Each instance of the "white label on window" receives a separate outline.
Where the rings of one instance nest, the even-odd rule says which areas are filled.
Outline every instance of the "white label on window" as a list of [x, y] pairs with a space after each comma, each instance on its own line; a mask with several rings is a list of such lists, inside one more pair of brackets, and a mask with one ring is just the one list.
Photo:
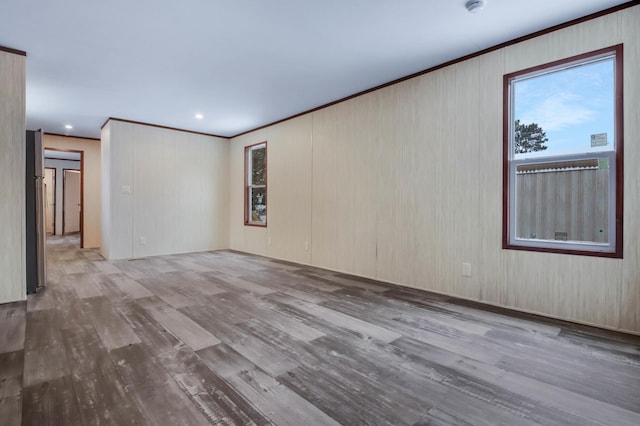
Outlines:
[[607, 133], [601, 133], [599, 134], [592, 134], [591, 137], [591, 147], [606, 146], [607, 144]]

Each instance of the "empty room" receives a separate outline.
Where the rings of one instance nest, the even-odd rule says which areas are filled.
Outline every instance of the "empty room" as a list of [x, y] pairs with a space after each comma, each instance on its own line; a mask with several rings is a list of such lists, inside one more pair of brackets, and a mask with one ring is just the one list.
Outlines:
[[4, 0], [0, 12], [0, 425], [640, 425], [640, 1], [580, 0], [527, 2], [523, 0], [183, 1], [43, 2]]

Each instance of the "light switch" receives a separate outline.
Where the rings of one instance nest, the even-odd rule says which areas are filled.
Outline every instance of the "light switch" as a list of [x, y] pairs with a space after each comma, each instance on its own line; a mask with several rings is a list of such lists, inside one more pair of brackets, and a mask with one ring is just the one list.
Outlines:
[[470, 263], [463, 263], [462, 266], [462, 275], [466, 277], [471, 277], [472, 273], [472, 268]]

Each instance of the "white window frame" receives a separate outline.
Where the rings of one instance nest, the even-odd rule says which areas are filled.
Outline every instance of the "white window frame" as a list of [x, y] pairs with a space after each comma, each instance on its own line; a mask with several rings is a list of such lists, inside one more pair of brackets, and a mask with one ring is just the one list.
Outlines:
[[[265, 211], [265, 221], [256, 221], [252, 220], [252, 213], [253, 209], [252, 198], [252, 190], [255, 189], [264, 188], [265, 192], [265, 198], [267, 194], [267, 141], [245, 147], [245, 217], [244, 224], [250, 226], [256, 226], [267, 227], [266, 210]], [[265, 183], [257, 185], [252, 182], [253, 175], [252, 152], [261, 149], [265, 149]], [[267, 206], [267, 200], [265, 200], [264, 205]]]

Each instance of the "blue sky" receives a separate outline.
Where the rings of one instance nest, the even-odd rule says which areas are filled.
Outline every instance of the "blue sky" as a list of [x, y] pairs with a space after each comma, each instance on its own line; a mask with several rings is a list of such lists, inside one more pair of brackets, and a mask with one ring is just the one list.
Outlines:
[[514, 82], [514, 97], [515, 101], [514, 120], [518, 119], [524, 124], [535, 122], [545, 131], [548, 139], [546, 155], [561, 154], [572, 152], [591, 150], [591, 134], [607, 133], [608, 146], [597, 150], [613, 149], [614, 133], [614, 62], [612, 58]]

